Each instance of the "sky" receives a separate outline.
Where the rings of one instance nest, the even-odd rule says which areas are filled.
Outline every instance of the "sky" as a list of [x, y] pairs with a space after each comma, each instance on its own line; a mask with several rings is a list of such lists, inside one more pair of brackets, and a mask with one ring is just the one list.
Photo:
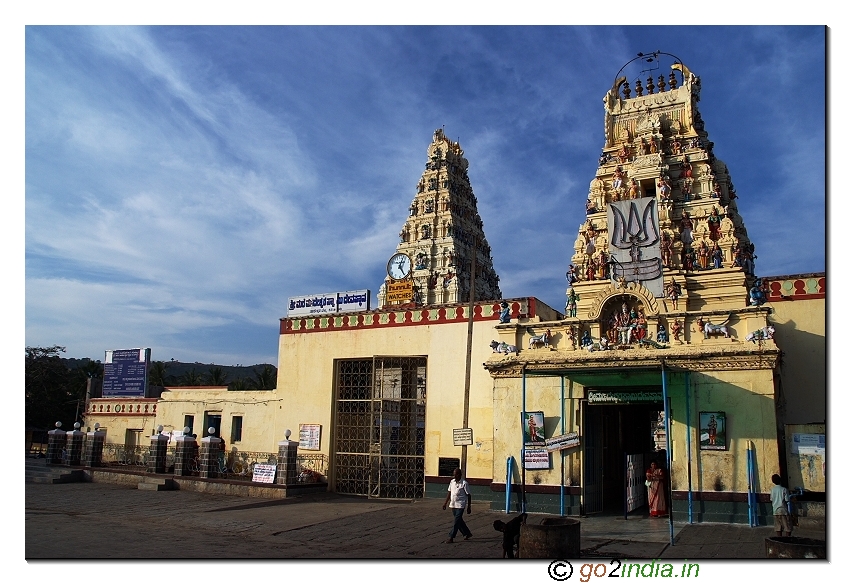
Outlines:
[[[45, 1], [6, 8], [0, 23], [4, 85], [4, 136], [0, 162], [7, 188], [2, 263], [13, 279], [4, 308], [4, 369], [15, 369], [11, 384], [24, 385], [19, 345], [66, 345], [68, 357], [100, 359], [109, 348], [151, 347], [153, 359], [241, 364], [277, 363], [278, 330], [289, 296], [369, 288], [376, 294], [426, 160], [426, 150], [436, 127], [461, 142], [504, 296], [534, 296], [562, 311], [566, 271], [603, 141], [603, 97], [621, 67], [638, 53], [660, 50], [677, 55], [702, 81], [701, 112], [718, 158], [727, 164], [739, 197], [738, 206], [758, 255], [756, 273], [767, 276], [826, 270], [826, 193], [829, 177], [825, 154], [828, 121], [826, 72], [846, 54], [842, 18], [821, 0], [775, 9], [717, 0], [707, 9], [632, 10], [635, 4], [611, 0], [603, 6], [530, 0], [520, 3], [461, 1], [443, 6], [372, 1], [283, 5], [245, 0], [237, 4], [150, 1], [139, 3]], [[703, 22], [710, 26], [566, 26], [567, 24]], [[712, 563], [706, 572], [740, 574], [741, 565]], [[410, 580], [433, 575], [435, 564], [404, 571]], [[480, 576], [480, 564], [451, 566], [452, 572]], [[302, 24], [295, 27], [205, 27], [233, 24]], [[500, 572], [527, 575], [527, 566], [500, 564]], [[830, 200], [830, 216], [838, 216], [846, 203], [839, 197]], [[829, 93], [839, 97], [844, 82], [830, 77]], [[123, 572], [131, 581], [148, 575], [139, 568]], [[803, 23], [808, 26], [749, 26], [770, 23]], [[394, 27], [420, 23], [466, 26]], [[831, 289], [840, 294], [841, 269]]]
[[700, 109], [717, 157], [727, 165], [739, 197], [738, 208], [757, 251], [756, 273], [765, 276], [825, 271], [826, 32], [822, 26], [450, 26], [27, 26], [25, 30], [25, 345], [65, 345], [69, 357], [103, 359], [104, 350], [150, 346], [153, 359], [226, 364], [277, 363], [279, 319], [285, 317], [289, 296], [369, 288], [376, 297], [424, 166], [434, 129], [441, 128], [465, 150], [472, 185], [504, 297], [534, 296], [563, 312], [567, 269], [603, 142], [603, 98], [620, 68], [640, 52], [663, 51], [677, 55], [702, 81]]

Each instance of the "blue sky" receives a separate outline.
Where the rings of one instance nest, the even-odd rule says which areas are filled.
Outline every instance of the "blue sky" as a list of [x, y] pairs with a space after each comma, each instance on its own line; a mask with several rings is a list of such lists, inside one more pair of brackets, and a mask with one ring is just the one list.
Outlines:
[[739, 197], [738, 206], [756, 250], [759, 276], [825, 271], [825, 164], [826, 40], [823, 26], [647, 27], [643, 26], [333, 27], [128, 27], [28, 26], [25, 32], [25, 345], [65, 345], [68, 356], [102, 358], [105, 349], [151, 347], [153, 358], [233, 364], [277, 363], [278, 329], [289, 296], [369, 288], [376, 295], [424, 166], [433, 130], [441, 127], [462, 145], [504, 296], [534, 296], [563, 311], [566, 272], [603, 141], [603, 97], [621, 66], [639, 53], [659, 49], [676, 55], [702, 80], [701, 112], [717, 157], [727, 164]]

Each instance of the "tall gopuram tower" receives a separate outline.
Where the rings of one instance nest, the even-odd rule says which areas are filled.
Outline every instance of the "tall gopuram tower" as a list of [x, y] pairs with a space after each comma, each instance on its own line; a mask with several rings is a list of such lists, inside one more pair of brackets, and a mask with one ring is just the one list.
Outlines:
[[[677, 59], [666, 77], [659, 68], [631, 80], [619, 74], [604, 99], [605, 113], [604, 125], [605, 141], [595, 178], [591, 181], [586, 205], [587, 219], [579, 228], [568, 276], [567, 315], [584, 313], [612, 286], [640, 289], [648, 303], [658, 302], [657, 310], [644, 305], [644, 311], [683, 316], [689, 311], [741, 308], [761, 300], [750, 301], [749, 292], [754, 283], [754, 249], [736, 205], [737, 194], [726, 165], [716, 158], [697, 105], [700, 98], [700, 79]], [[613, 345], [621, 340], [610, 328], [621, 327], [623, 314], [604, 314], [600, 335]], [[640, 57], [641, 63], [658, 62], [660, 52]], [[570, 295], [581, 298], [573, 306]]]
[[499, 277], [494, 271], [490, 248], [483, 231], [483, 222], [478, 213], [477, 202], [468, 177], [468, 162], [459, 144], [446, 137], [442, 129], [437, 129], [428, 148], [425, 170], [416, 188], [416, 193], [409, 208], [409, 214], [399, 234], [400, 241], [392, 261], [398, 261], [402, 254], [409, 258], [410, 268], [394, 273], [388, 264], [388, 274], [379, 292], [378, 302], [380, 306], [407, 304], [424, 305], [462, 303], [470, 301], [472, 264], [475, 269], [474, 300], [500, 299]]

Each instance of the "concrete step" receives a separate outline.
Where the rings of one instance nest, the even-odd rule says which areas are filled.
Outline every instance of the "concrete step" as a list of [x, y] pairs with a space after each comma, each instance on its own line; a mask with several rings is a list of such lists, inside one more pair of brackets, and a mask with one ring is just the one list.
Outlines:
[[25, 466], [25, 482], [36, 483], [47, 483], [51, 484], [62, 483], [79, 482], [84, 481], [84, 474], [82, 469], [72, 469], [65, 466], [47, 465], [46, 460], [42, 458], [38, 459], [27, 458]]
[[172, 479], [164, 478], [150, 478], [146, 477], [139, 482], [137, 488], [140, 490], [158, 491], [171, 490], [175, 488], [175, 484]]

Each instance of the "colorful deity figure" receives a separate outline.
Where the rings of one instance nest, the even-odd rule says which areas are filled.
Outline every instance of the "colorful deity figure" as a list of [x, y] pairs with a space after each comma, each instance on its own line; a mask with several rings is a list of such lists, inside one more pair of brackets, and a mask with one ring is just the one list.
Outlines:
[[715, 241], [711, 251], [711, 256], [714, 268], [718, 269], [722, 268], [723, 252], [718, 243]]
[[670, 330], [673, 336], [673, 339], [678, 342], [681, 342], [680, 337], [683, 327], [680, 321], [676, 319], [671, 326]]
[[682, 144], [679, 140], [678, 138], [675, 138], [671, 144], [671, 152], [673, 155], [677, 155], [681, 154], [682, 150]]
[[594, 201], [589, 198], [588, 198], [586, 202], [586, 214], [590, 214], [594, 213], [599, 211], [598, 210]]
[[757, 306], [764, 304], [767, 300], [766, 290], [761, 278], [757, 278], [754, 283], [754, 285], [750, 288], [749, 295], [750, 305]]
[[718, 241], [721, 236], [720, 231], [721, 223], [723, 216], [719, 212], [716, 206], [711, 209], [712, 210], [707, 219], [707, 223], [709, 231], [709, 238], [713, 241]]
[[630, 148], [627, 143], [623, 143], [621, 147], [617, 152], [616, 156], [620, 164], [623, 164], [629, 161], [630, 157]]
[[666, 297], [670, 300], [672, 309], [674, 310], [678, 310], [678, 299], [681, 295], [682, 289], [680, 284], [673, 279], [665, 286], [665, 293]]
[[687, 247], [691, 245], [693, 241], [693, 222], [687, 210], [682, 212], [682, 217], [679, 224], [680, 239], [684, 247]]
[[574, 265], [570, 264], [567, 272], [566, 273], [566, 277], [568, 281], [569, 285], [571, 285], [579, 281], [578, 276], [578, 271]]
[[574, 288], [570, 287], [567, 293], [566, 309], [568, 316], [573, 318], [577, 317], [577, 303], [580, 299], [580, 296], [575, 292]]
[[688, 246], [689, 247], [683, 247], [682, 252], [682, 262], [683, 268], [687, 271], [694, 271], [697, 264], [696, 261], [696, 253], [693, 248]]
[[660, 195], [662, 200], [670, 200], [671, 188], [667, 176], [663, 176], [659, 179], [658, 186]]
[[659, 323], [658, 328], [656, 335], [657, 341], [660, 343], [669, 343], [669, 337], [665, 327]]
[[593, 340], [588, 330], [585, 330], [581, 338], [580, 343], [581, 347], [588, 347], [593, 345]]
[[597, 280], [605, 280], [608, 276], [608, 257], [605, 251], [601, 250], [598, 254], [595, 260], [596, 273], [595, 274]]
[[662, 262], [665, 267], [672, 268], [672, 263], [673, 239], [667, 230], [662, 231], [661, 240], [661, 254]]
[[633, 322], [632, 338], [636, 339], [639, 343], [640, 342], [647, 338], [648, 326], [644, 311], [643, 309], [639, 309], [636, 318]]
[[710, 255], [710, 251], [705, 241], [704, 240], [700, 242], [697, 251], [697, 261], [700, 269], [704, 270], [709, 268]]
[[640, 198], [640, 192], [639, 187], [634, 178], [631, 178], [629, 184], [628, 195], [630, 199], [635, 199]]
[[566, 332], [567, 330], [567, 336], [570, 343], [573, 349], [575, 349], [577, 344], [577, 336], [576, 338], [577, 331], [575, 326], [568, 326]]
[[506, 300], [502, 300], [500, 303], [501, 312], [500, 310], [500, 323], [509, 323], [511, 319], [510, 312], [510, 308], [508, 303]]
[[721, 187], [719, 183], [715, 183], [713, 190], [710, 196], [710, 198], [720, 199], [722, 196], [722, 191]]
[[611, 187], [615, 192], [619, 193], [623, 186], [623, 179], [626, 177], [623, 173], [623, 169], [621, 166], [617, 166], [614, 170], [614, 177], [611, 181]]
[[595, 247], [596, 237], [598, 233], [595, 229], [592, 222], [588, 219], [586, 229], [584, 235], [586, 241], [585, 250], [586, 255], [589, 257], [593, 255], [596, 249]]
[[595, 264], [592, 258], [588, 257], [588, 259], [585, 268], [585, 281], [593, 281], [596, 279], [595, 274]]

